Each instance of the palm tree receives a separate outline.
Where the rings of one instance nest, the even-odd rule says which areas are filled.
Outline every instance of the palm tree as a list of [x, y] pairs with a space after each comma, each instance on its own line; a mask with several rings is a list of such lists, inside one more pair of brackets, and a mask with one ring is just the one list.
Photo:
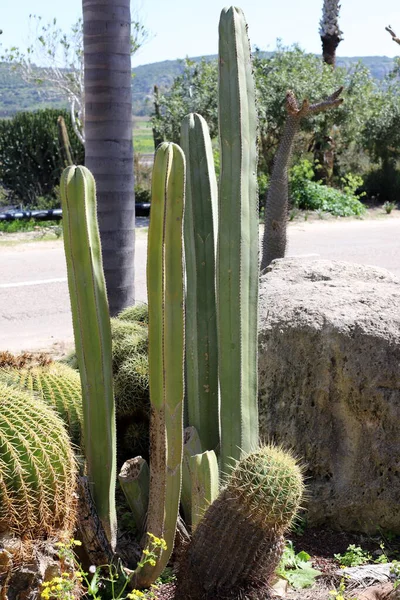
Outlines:
[[320, 23], [320, 29], [319, 31], [322, 43], [323, 57], [324, 62], [334, 67], [336, 60], [336, 49], [343, 37], [342, 32], [339, 27], [338, 20], [340, 7], [339, 0], [324, 0], [323, 5], [323, 14]]
[[83, 10], [85, 110], [85, 164], [93, 173], [97, 186], [98, 216], [102, 248], [103, 262], [111, 315], [134, 303], [134, 262], [135, 216], [133, 160], [131, 70], [131, 25], [130, 0], [82, 0]]

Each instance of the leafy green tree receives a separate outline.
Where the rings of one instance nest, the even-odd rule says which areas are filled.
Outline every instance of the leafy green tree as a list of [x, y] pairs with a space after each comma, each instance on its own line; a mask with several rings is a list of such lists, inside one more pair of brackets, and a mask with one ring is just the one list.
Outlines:
[[73, 133], [70, 114], [65, 109], [46, 109], [33, 112], [19, 112], [11, 119], [0, 120], [0, 180], [10, 192], [11, 198], [31, 207], [38, 204], [38, 197], [46, 197], [50, 205], [57, 205], [55, 190], [59, 184], [61, 173], [64, 167], [60, 153], [58, 137], [57, 120], [60, 115], [64, 118], [71, 142], [73, 159], [78, 163], [82, 163], [84, 159], [84, 153], [82, 145]]
[[[24, 51], [15, 46], [5, 50], [0, 58], [19, 74], [25, 82], [30, 83], [43, 87], [47, 94], [63, 98], [69, 103], [74, 132], [84, 144], [84, 72], [83, 49], [83, 21], [81, 17], [73, 24], [68, 32], [63, 31], [58, 25], [56, 19], [46, 23], [39, 15], [29, 15], [33, 39]], [[131, 24], [131, 51], [132, 55], [147, 41], [149, 34], [137, 14]]]
[[[334, 69], [323, 63], [316, 55], [306, 53], [297, 46], [286, 48], [278, 43], [277, 50], [269, 57], [258, 51], [253, 58], [258, 99], [259, 133], [259, 165], [261, 173], [270, 173], [275, 155], [286, 120], [285, 101], [287, 91], [291, 90], [299, 100], [307, 99], [312, 103], [330, 95], [334, 89], [344, 86], [344, 103], [336, 111], [313, 115], [303, 121], [301, 131], [294, 148], [295, 155], [306, 152], [311, 149], [315, 140], [321, 138], [321, 132], [328, 131], [334, 136], [336, 153], [340, 156], [341, 152], [348, 151], [349, 146], [355, 147], [361, 139], [365, 120], [369, 113], [369, 100], [376, 86], [368, 70], [360, 64], [349, 70], [338, 68]], [[213, 138], [218, 137], [217, 117], [217, 63], [203, 60], [199, 63], [186, 60], [184, 73], [176, 78], [170, 90], [159, 97], [159, 114], [152, 116], [153, 127], [163, 139], [179, 142], [181, 121], [188, 112], [199, 112], [206, 119]]]
[[218, 96], [217, 92], [218, 76], [217, 62], [203, 59], [199, 62], [195, 62], [187, 58], [184, 62], [184, 72], [175, 79], [169, 91], [161, 95], [157, 89], [155, 93], [155, 109], [152, 116], [152, 123], [154, 134], [159, 139], [179, 143], [180, 137], [181, 123], [184, 117], [191, 112], [200, 113], [207, 122], [210, 130], [211, 137], [215, 138], [218, 133]]
[[312, 149], [314, 141], [322, 137], [322, 132], [332, 132], [335, 138], [336, 151], [338, 154], [350, 144], [355, 144], [360, 139], [363, 127], [363, 120], [368, 112], [369, 99], [374, 87], [374, 83], [367, 69], [360, 64], [348, 72], [345, 68], [332, 69], [313, 54], [307, 54], [297, 46], [286, 48], [278, 44], [276, 52], [269, 57], [263, 58], [261, 53], [257, 53], [254, 59], [259, 109], [260, 145], [260, 168], [270, 173], [274, 156], [281, 137], [286, 118], [285, 101], [287, 91], [291, 90], [299, 100], [307, 99], [312, 103], [330, 95], [333, 90], [343, 86], [343, 104], [336, 110], [313, 115], [303, 121], [301, 128], [302, 133], [299, 137], [294, 149], [295, 154], [302, 153]]

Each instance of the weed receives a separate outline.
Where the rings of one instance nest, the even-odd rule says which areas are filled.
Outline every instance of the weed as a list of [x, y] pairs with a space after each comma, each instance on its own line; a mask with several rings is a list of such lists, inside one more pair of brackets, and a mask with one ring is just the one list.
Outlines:
[[386, 214], [390, 214], [392, 211], [392, 210], [396, 208], [396, 203], [394, 202], [386, 201], [382, 206], [383, 209], [385, 210]]
[[390, 573], [394, 582], [394, 589], [397, 589], [400, 585], [400, 562], [393, 560], [390, 569]]
[[315, 578], [322, 574], [321, 572], [313, 568], [310, 555], [303, 551], [296, 554], [292, 541], [287, 541], [280, 563], [277, 570], [277, 574], [287, 580], [292, 587], [296, 589], [311, 588], [315, 581]]
[[350, 544], [344, 554], [334, 554], [334, 558], [339, 562], [341, 567], [353, 567], [362, 565], [367, 563], [371, 561], [371, 556], [365, 551], [360, 547], [354, 544]]
[[346, 578], [342, 577], [338, 589], [332, 590], [329, 593], [332, 598], [332, 600], [345, 600], [345, 595], [344, 597], [345, 589], [345, 579]]
[[[58, 553], [62, 571], [61, 576], [54, 577], [51, 581], [42, 583], [41, 600], [74, 600], [77, 596], [78, 591], [84, 589], [86, 598], [91, 598], [95, 600], [101, 600], [103, 591], [107, 589], [107, 599], [112, 600], [139, 600], [155, 598], [154, 589], [158, 586], [152, 586], [151, 591], [145, 592], [135, 589], [127, 594], [127, 587], [132, 577], [126, 574], [119, 560], [116, 564], [96, 566], [91, 566], [88, 573], [84, 572], [74, 553], [74, 547], [82, 545], [79, 540], [71, 540], [66, 543], [58, 543]], [[148, 533], [151, 540], [150, 549], [143, 551], [144, 557], [137, 567], [143, 567], [147, 564], [155, 565], [159, 548], [166, 550], [165, 541]], [[166, 577], [169, 581], [173, 580], [172, 575], [167, 572]], [[164, 582], [161, 576], [160, 583]]]

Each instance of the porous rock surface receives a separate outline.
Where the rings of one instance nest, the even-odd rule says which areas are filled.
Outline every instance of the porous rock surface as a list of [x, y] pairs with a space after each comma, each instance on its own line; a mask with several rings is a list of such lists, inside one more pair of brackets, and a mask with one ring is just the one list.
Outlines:
[[373, 532], [383, 529], [400, 534], [400, 279], [384, 269], [361, 265], [323, 260], [287, 259], [275, 260], [260, 280], [259, 366], [260, 439], [274, 441], [292, 449], [303, 462], [307, 479], [308, 497], [305, 502], [307, 522], [312, 525], [326, 524], [340, 529]]

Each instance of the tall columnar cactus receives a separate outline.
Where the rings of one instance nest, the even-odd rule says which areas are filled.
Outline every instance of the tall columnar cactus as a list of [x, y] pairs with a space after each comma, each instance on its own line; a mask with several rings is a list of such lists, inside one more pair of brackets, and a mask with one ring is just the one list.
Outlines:
[[84, 442], [88, 476], [91, 491], [98, 514], [111, 545], [115, 547], [117, 527], [115, 505], [116, 467], [116, 433], [113, 388], [111, 331], [106, 289], [105, 285], [97, 220], [95, 183], [90, 171], [84, 167], [75, 167], [71, 166], [63, 172], [60, 185], [63, 214], [64, 243], [76, 350], [82, 385], [82, 392], [84, 423]]
[[218, 354], [215, 283], [215, 254], [218, 202], [218, 194], [211, 141], [207, 125], [204, 119], [198, 114], [190, 114], [183, 120], [181, 134], [181, 144], [186, 158], [187, 168], [184, 230], [186, 274], [186, 317], [185, 330], [186, 352], [186, 393], [189, 424], [197, 429], [204, 450], [215, 450], [219, 443], [218, 370]]
[[149, 332], [149, 375], [151, 410], [150, 433], [150, 482], [147, 531], [160, 538], [165, 538], [167, 550], [161, 550], [156, 565], [147, 565], [137, 573], [137, 583], [141, 588], [150, 585], [165, 567], [172, 552], [178, 516], [180, 499], [183, 438], [183, 376], [184, 342], [182, 228], [185, 187], [185, 159], [182, 151], [176, 144], [162, 143], [156, 151], [152, 182], [152, 207], [148, 238], [148, 251], [147, 274]]
[[240, 8], [232, 7], [222, 10], [219, 28], [219, 117], [221, 168], [219, 192], [219, 218], [217, 264], [217, 311], [221, 408], [221, 469], [227, 472], [233, 464], [232, 459], [237, 459], [258, 446], [257, 369], [258, 271], [258, 235], [257, 158], [256, 140], [257, 132], [257, 118], [255, 102], [255, 91], [246, 21]]
[[286, 249], [286, 237], [288, 206], [288, 170], [295, 136], [299, 129], [302, 118], [339, 106], [344, 100], [339, 97], [343, 89], [342, 87], [325, 100], [311, 105], [308, 100], [304, 100], [299, 109], [294, 93], [289, 91], [286, 96], [287, 119], [277, 152], [275, 156], [271, 179], [266, 198], [262, 261], [261, 266], [262, 271], [275, 259], [284, 257]]
[[63, 423], [53, 410], [31, 394], [0, 382], [0, 531], [8, 530], [26, 539], [36, 537], [44, 537], [58, 533], [72, 534], [76, 515], [76, 502], [74, 493], [76, 489], [76, 466], [71, 444]]
[[237, 463], [225, 487], [199, 523], [183, 559], [179, 574], [176, 600], [191, 600], [248, 597], [259, 588], [265, 590], [280, 560], [283, 549], [283, 534], [290, 526], [298, 510], [303, 492], [303, 485], [301, 469], [291, 455], [275, 447], [267, 446], [245, 457]]
[[53, 408], [66, 424], [72, 441], [77, 446], [81, 446], [82, 422], [83, 422], [81, 384], [79, 375], [75, 369], [58, 362], [51, 362], [43, 365], [35, 365], [18, 368], [14, 367], [0, 368], [0, 381], [18, 386], [18, 387], [35, 393], [47, 404]]

